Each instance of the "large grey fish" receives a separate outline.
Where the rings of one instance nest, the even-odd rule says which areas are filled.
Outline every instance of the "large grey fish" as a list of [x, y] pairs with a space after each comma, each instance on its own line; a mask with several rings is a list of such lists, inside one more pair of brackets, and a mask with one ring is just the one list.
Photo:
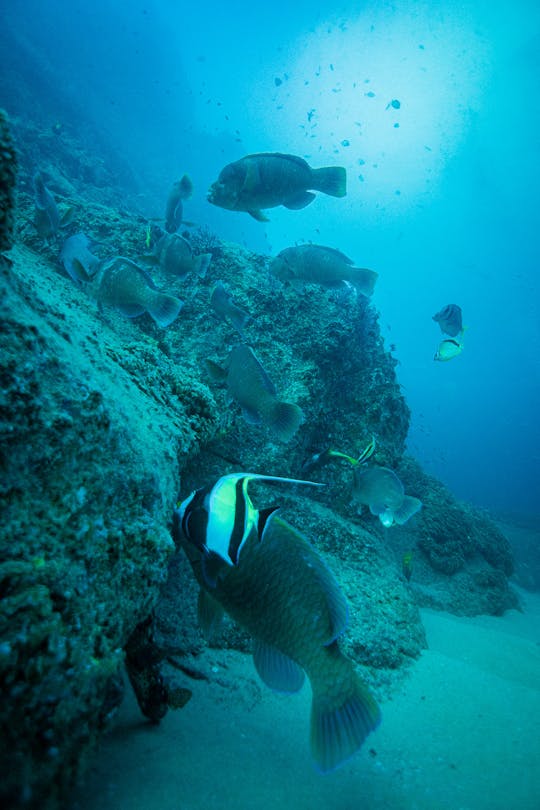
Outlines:
[[64, 228], [72, 223], [74, 215], [74, 209], [69, 207], [60, 212], [55, 199], [53, 195], [46, 186], [39, 170], [33, 176], [35, 211], [33, 224], [38, 234], [44, 241], [48, 242], [56, 236], [60, 228]]
[[277, 397], [275, 388], [251, 347], [241, 344], [231, 349], [225, 369], [207, 359], [208, 370], [214, 381], [225, 383], [229, 394], [240, 406], [246, 421], [256, 424], [262, 423], [269, 427], [280, 440], [289, 441], [303, 420], [303, 413], [298, 405], [281, 401]]
[[87, 236], [84, 233], [80, 232], [69, 237], [65, 240], [60, 253], [60, 258], [67, 273], [78, 284], [89, 281], [99, 268], [100, 263], [100, 259], [90, 251], [91, 243]]
[[329, 247], [311, 244], [306, 244], [287, 248], [281, 251], [272, 261], [270, 265], [271, 272], [282, 281], [291, 282], [295, 287], [305, 282], [319, 284], [325, 287], [334, 288], [346, 283], [353, 285], [359, 292], [367, 296], [371, 296], [378, 276], [376, 272], [369, 269], [355, 267], [351, 259], [338, 250]]
[[385, 528], [391, 526], [395, 523], [402, 525], [422, 508], [422, 503], [419, 499], [405, 494], [403, 484], [391, 468], [379, 466], [357, 466], [354, 471], [353, 495], [360, 504], [368, 506], [372, 514], [377, 516]]
[[247, 323], [252, 319], [248, 312], [234, 303], [231, 293], [226, 289], [221, 280], [218, 280], [212, 290], [210, 298], [210, 304], [215, 313], [224, 321], [231, 324], [243, 339], [243, 329]]
[[462, 311], [458, 304], [449, 304], [444, 307], [431, 318], [435, 321], [438, 322], [442, 332], [447, 334], [455, 338], [463, 329], [462, 318]]
[[165, 220], [165, 228], [168, 233], [175, 233], [181, 225], [183, 221], [183, 201], [191, 196], [193, 189], [193, 183], [187, 174], [184, 174], [180, 180], [174, 183], [169, 193], [166, 205]]
[[[221, 479], [213, 486], [197, 490], [176, 507], [173, 518], [173, 534], [176, 544], [183, 547], [201, 588], [198, 609], [201, 626], [208, 636], [217, 628], [224, 610], [252, 635], [254, 664], [260, 677], [269, 687], [282, 692], [295, 692], [300, 689], [307, 673], [312, 688], [311, 751], [317, 767], [324, 772], [339, 766], [359, 750], [368, 734], [378, 726], [381, 717], [378, 705], [355, 671], [352, 663], [341, 651], [337, 639], [347, 627], [348, 605], [336, 579], [312, 546], [300, 533], [270, 510], [255, 510], [247, 493], [247, 482], [259, 476], [238, 472]], [[209, 569], [213, 572], [210, 579], [205, 575]]]
[[177, 317], [183, 305], [182, 301], [176, 297], [159, 291], [147, 273], [134, 262], [124, 257], [119, 256], [104, 264], [97, 283], [96, 295], [100, 305], [104, 304], [113, 308], [126, 317], [135, 318], [147, 312], [160, 327], [164, 328], [171, 324]]
[[165, 233], [159, 229], [154, 229], [157, 239], [152, 254], [142, 257], [142, 261], [149, 264], [158, 264], [165, 272], [183, 279], [192, 271], [202, 278], [205, 276], [213, 254], [206, 253], [195, 256], [190, 244], [184, 237], [177, 233]]
[[250, 155], [225, 166], [220, 173], [217, 181], [212, 184], [208, 193], [208, 200], [213, 204], [229, 210], [245, 211], [259, 221], [267, 221], [261, 210], [281, 205], [294, 210], [304, 208], [316, 198], [310, 189], [322, 192], [335, 197], [343, 197], [346, 193], [346, 170], [342, 167], [311, 168], [305, 160], [293, 155], [278, 153], [260, 153]]

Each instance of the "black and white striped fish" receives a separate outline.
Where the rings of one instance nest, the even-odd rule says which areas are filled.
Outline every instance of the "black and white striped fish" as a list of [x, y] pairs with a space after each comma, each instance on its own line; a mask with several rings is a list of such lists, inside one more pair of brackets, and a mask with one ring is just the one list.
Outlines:
[[230, 566], [237, 565], [242, 548], [254, 528], [259, 539], [263, 541], [265, 528], [268, 520], [279, 507], [275, 506], [259, 510], [255, 508], [248, 494], [248, 485], [250, 480], [259, 480], [283, 482], [316, 486], [323, 486], [318, 483], [302, 480], [242, 472], [224, 475], [214, 484], [194, 491], [174, 509], [174, 528], [175, 534], [181, 529], [185, 538], [203, 554], [203, 575], [210, 587], [215, 587], [217, 576], [224, 563]]

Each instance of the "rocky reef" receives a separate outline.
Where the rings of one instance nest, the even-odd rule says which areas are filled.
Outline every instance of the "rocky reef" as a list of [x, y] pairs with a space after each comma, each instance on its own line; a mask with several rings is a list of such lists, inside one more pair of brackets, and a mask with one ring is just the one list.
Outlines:
[[[4, 777], [0, 790], [3, 807], [55, 808], [63, 803], [122, 697], [121, 672], [126, 655], [131, 679], [143, 689], [146, 667], [159, 694], [163, 685], [157, 668], [161, 659], [173, 656], [189, 670], [204, 644], [195, 620], [196, 588], [186, 559], [176, 554], [170, 535], [171, 512], [178, 495], [238, 469], [299, 477], [311, 455], [331, 446], [357, 454], [375, 434], [378, 463], [396, 466], [409, 492], [424, 501], [424, 511], [406, 526], [385, 531], [374, 516], [359, 514], [351, 502], [351, 465], [336, 462], [311, 472], [327, 486], [312, 492], [278, 492], [284, 517], [311, 538], [340, 581], [351, 606], [350, 629], [342, 643], [379, 696], [388, 693], [403, 666], [419, 655], [425, 642], [418, 604], [470, 613], [481, 610], [497, 613], [516, 603], [507, 581], [512, 564], [506, 540], [487, 517], [456, 501], [446, 489], [403, 455], [410, 415], [395, 375], [396, 360], [385, 350], [373, 306], [349, 290], [329, 292], [309, 286], [301, 292], [278, 284], [268, 271], [268, 258], [222, 242], [202, 228], [187, 234], [197, 252], [211, 251], [212, 262], [205, 278], [170, 278], [161, 270], [152, 271], [155, 283], [186, 301], [178, 319], [163, 331], [146, 314], [134, 321], [98, 307], [88, 290], [68, 279], [58, 259], [59, 244], [43, 245], [26, 220], [32, 209], [28, 165], [19, 178], [17, 236], [9, 257], [0, 257], [0, 444], [2, 528], [0, 538], [0, 679], [2, 694], [0, 758]], [[266, 427], [248, 424], [225, 391], [213, 385], [205, 370], [205, 359], [222, 362], [241, 338], [229, 324], [213, 318], [208, 299], [216, 280], [224, 281], [251, 316], [244, 340], [253, 346], [282, 399], [299, 404], [305, 421], [289, 443], [276, 442]], [[136, 260], [144, 251], [146, 222], [105, 202], [80, 199], [73, 228], [98, 238], [104, 255], [125, 254]], [[229, 625], [216, 643], [248, 650], [248, 638]], [[10, 248], [11, 185], [3, 209], [3, 250]], [[4, 177], [14, 177], [13, 152], [6, 149], [0, 167]], [[414, 569], [409, 583], [402, 567], [403, 552], [414, 549]], [[268, 490], [259, 489], [256, 504], [268, 505]], [[181, 688], [179, 705], [190, 696]], [[160, 709], [146, 714], [159, 720]]]
[[8, 251], [12, 244], [14, 224], [15, 194], [17, 171], [17, 157], [6, 113], [0, 109], [0, 251]]

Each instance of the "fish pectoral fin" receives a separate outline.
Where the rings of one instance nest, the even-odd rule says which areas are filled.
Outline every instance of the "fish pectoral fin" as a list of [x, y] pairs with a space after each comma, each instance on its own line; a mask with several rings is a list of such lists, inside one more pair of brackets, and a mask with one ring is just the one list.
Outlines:
[[247, 212], [248, 213], [255, 219], [260, 222], [270, 222], [269, 218], [264, 215], [260, 209], [248, 209]]
[[206, 640], [210, 642], [219, 630], [222, 622], [224, 611], [222, 607], [205, 589], [201, 588], [199, 592], [197, 611], [199, 624]]
[[301, 667], [275, 647], [259, 640], [253, 639], [253, 657], [255, 667], [262, 681], [273, 690], [286, 693], [293, 693], [299, 691], [303, 684], [305, 675]]
[[309, 205], [314, 200], [316, 196], [314, 193], [306, 191], [300, 191], [286, 198], [283, 202], [283, 206], [291, 210], [299, 210]]
[[230, 563], [228, 563], [219, 555], [214, 552], [210, 552], [206, 551], [203, 556], [201, 562], [201, 571], [205, 582], [209, 588], [214, 589], [216, 586], [219, 575]]
[[394, 512], [394, 519], [397, 524], [402, 525], [421, 509], [423, 504], [418, 498], [411, 496], [404, 496], [403, 504]]

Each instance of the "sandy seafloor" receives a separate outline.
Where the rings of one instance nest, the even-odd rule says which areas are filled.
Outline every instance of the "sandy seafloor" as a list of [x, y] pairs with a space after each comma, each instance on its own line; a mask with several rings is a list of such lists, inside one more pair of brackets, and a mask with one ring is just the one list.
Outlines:
[[126, 696], [114, 728], [104, 740], [84, 785], [71, 803], [71, 810], [258, 810], [277, 807], [322, 810], [534, 810], [540, 809], [540, 595], [520, 591], [524, 612], [510, 611], [502, 617], [481, 616], [466, 618], [422, 609], [429, 645], [392, 699], [382, 703], [383, 723], [368, 739], [362, 751], [339, 769], [327, 775], [318, 774], [311, 764], [308, 746], [310, 686], [293, 696], [276, 695], [259, 683], [249, 656], [228, 651], [210, 650], [204, 662], [216, 680], [188, 682], [194, 696], [184, 709], [169, 713], [159, 727], [144, 723], [130, 691]]

